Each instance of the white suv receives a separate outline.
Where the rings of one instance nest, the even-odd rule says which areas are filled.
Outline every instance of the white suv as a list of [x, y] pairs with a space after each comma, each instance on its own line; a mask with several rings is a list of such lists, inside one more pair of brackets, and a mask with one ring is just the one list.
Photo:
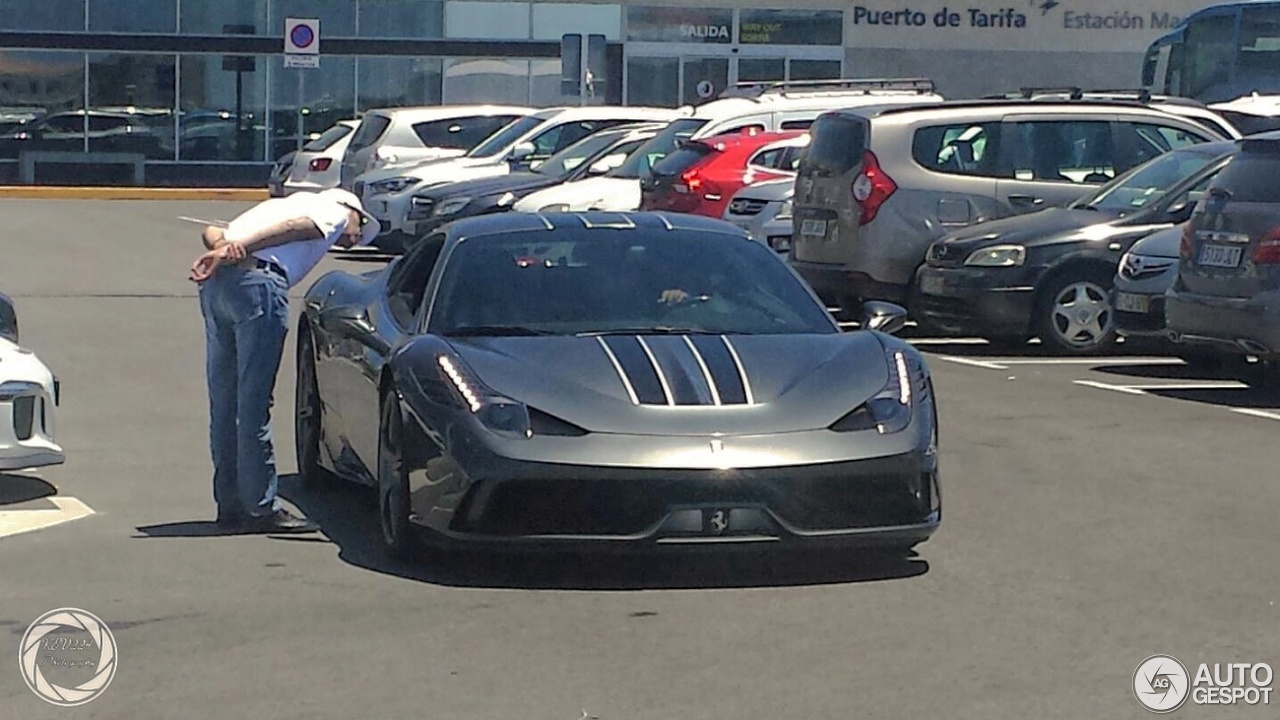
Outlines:
[[617, 125], [648, 121], [670, 122], [686, 112], [667, 108], [591, 106], [548, 108], [515, 120], [460, 157], [426, 162], [410, 166], [397, 166], [367, 173], [358, 179], [354, 190], [368, 210], [382, 222], [384, 234], [407, 232], [407, 218], [414, 194], [428, 188], [444, 184], [507, 174], [513, 170], [530, 168], [559, 151], [594, 133]]
[[537, 212], [545, 208], [571, 211], [600, 210], [621, 211], [638, 209], [640, 199], [640, 178], [683, 141], [755, 129], [762, 131], [806, 129], [822, 112], [859, 105], [922, 104], [942, 101], [931, 80], [911, 78], [894, 80], [860, 80], [856, 79], [765, 83], [741, 83], [722, 94], [721, 98], [698, 107], [692, 114], [674, 121], [662, 132], [639, 149], [624, 166], [605, 176], [568, 183], [529, 195], [512, 207], [519, 212]]
[[533, 108], [497, 105], [474, 105], [470, 106], [440, 106], [373, 109], [365, 111], [342, 159], [340, 187], [351, 191], [358, 176], [367, 172], [390, 166], [460, 156], [514, 120], [536, 112]]

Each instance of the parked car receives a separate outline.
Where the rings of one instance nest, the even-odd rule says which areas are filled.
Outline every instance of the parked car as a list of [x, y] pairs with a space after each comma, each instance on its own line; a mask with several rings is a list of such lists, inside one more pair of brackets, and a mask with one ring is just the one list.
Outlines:
[[[341, 166], [344, 155], [354, 133], [360, 124], [360, 120], [343, 120], [327, 129], [317, 137], [306, 143], [300, 150], [285, 156], [289, 161], [284, 177], [279, 183], [278, 187], [280, 195], [286, 195], [301, 191], [314, 192], [337, 187], [340, 181]], [[273, 186], [273, 196], [276, 190]]]
[[936, 403], [929, 369], [920, 351], [890, 334], [906, 323], [904, 308], [871, 303], [861, 331], [843, 332], [809, 288], [778, 257], [723, 220], [659, 213], [501, 214], [449, 223], [401, 258], [376, 273], [330, 272], [308, 289], [298, 332], [296, 427], [299, 474], [307, 481], [331, 472], [377, 489], [382, 546], [395, 555], [407, 554], [418, 531], [452, 546], [611, 544], [650, 547], [731, 540], [800, 546], [874, 549], [902, 558], [941, 524]]
[[60, 400], [60, 384], [49, 368], [31, 350], [21, 346], [17, 314], [13, 301], [0, 293], [0, 471], [27, 469], [65, 463], [64, 449], [55, 441], [55, 409]]
[[[640, 122], [668, 122], [681, 115], [682, 111], [665, 108], [589, 106], [548, 108], [517, 119], [460, 157], [408, 166], [388, 168], [363, 174], [357, 184], [358, 193], [367, 209], [382, 222], [385, 234], [407, 233], [407, 220], [413, 196], [427, 189], [455, 182], [498, 176], [530, 169], [557, 152], [594, 133], [619, 125]], [[381, 237], [376, 244], [384, 243]]]
[[721, 218], [732, 195], [745, 186], [758, 182], [794, 177], [793, 170], [796, 158], [809, 139], [806, 131], [757, 132], [747, 131], [733, 135], [724, 135], [686, 142], [674, 152], [655, 164], [649, 173], [641, 179], [641, 210], [678, 212]]
[[270, 197], [277, 198], [286, 196], [284, 184], [292, 171], [294, 160], [297, 155], [297, 150], [282, 155], [273, 165], [268, 178], [267, 186]]
[[[1166, 341], [1168, 336], [1165, 314], [1165, 295], [1172, 287], [1177, 275], [1180, 243], [1187, 222], [1154, 232], [1139, 240], [1122, 256], [1114, 279], [1111, 303], [1114, 310], [1115, 328], [1118, 336], [1127, 339], [1158, 343]], [[1190, 353], [1197, 362], [1204, 356], [1200, 353]]]
[[639, 209], [641, 196], [640, 181], [656, 164], [686, 141], [753, 130], [763, 132], [807, 129], [819, 115], [834, 108], [868, 105], [935, 103], [943, 99], [928, 79], [895, 79], [800, 81], [757, 83], [742, 83], [726, 91], [726, 96], [697, 107], [691, 115], [675, 120], [616, 171], [600, 178], [591, 178], [533, 193], [515, 206], [518, 212], [601, 210], [626, 211]]
[[727, 205], [723, 218], [743, 228], [756, 240], [765, 244], [781, 254], [789, 251], [792, 234], [792, 204], [795, 182], [793, 177], [749, 185], [738, 191]]
[[509, 211], [518, 200], [537, 190], [587, 177], [598, 177], [618, 167], [627, 156], [664, 127], [663, 123], [644, 123], [619, 126], [590, 135], [562, 150], [529, 171], [448, 184], [422, 190], [413, 196], [406, 224], [406, 234], [417, 239], [445, 223], [477, 215]]
[[339, 186], [361, 196], [354, 186], [360, 175], [386, 167], [460, 156], [511, 122], [536, 111], [532, 108], [502, 105], [473, 105], [469, 106], [439, 106], [374, 109], [366, 111], [343, 156]]
[[1137, 241], [1151, 233], [1187, 221], [1215, 174], [1230, 161], [1236, 145], [1228, 141], [1193, 145], [1174, 150], [1133, 169], [1088, 196], [1063, 208], [1053, 208], [985, 223], [950, 234], [929, 247], [926, 264], [918, 270], [916, 316], [928, 327], [983, 337], [1002, 344], [1020, 344], [1036, 336], [1050, 349], [1067, 354], [1089, 354], [1110, 348], [1115, 339], [1114, 313], [1109, 296], [1120, 258]]
[[1166, 296], [1166, 316], [1171, 341], [1190, 346], [1208, 346], [1239, 355], [1256, 356], [1261, 364], [1260, 371], [1243, 379], [1273, 387], [1280, 384], [1280, 341], [1280, 132], [1274, 131], [1245, 138], [1232, 162], [1218, 174], [1184, 232], [1179, 251], [1178, 276]]
[[1080, 88], [1032, 88], [1022, 88], [1015, 93], [987, 96], [987, 99], [1029, 99], [1055, 101], [1066, 100], [1127, 100], [1137, 102], [1162, 111], [1196, 121], [1228, 139], [1240, 139], [1243, 135], [1234, 123], [1222, 112], [1197, 100], [1182, 97], [1153, 94], [1147, 89], [1119, 90], [1084, 90]]
[[795, 200], [792, 264], [829, 303], [854, 310], [864, 298], [911, 303], [914, 279], [930, 244], [949, 233], [993, 220], [1069, 204], [1131, 168], [1174, 148], [1226, 139], [1197, 122], [1129, 101], [1030, 100], [956, 101], [923, 106], [853, 108], [826, 114], [815, 123], [809, 148], [801, 158]]

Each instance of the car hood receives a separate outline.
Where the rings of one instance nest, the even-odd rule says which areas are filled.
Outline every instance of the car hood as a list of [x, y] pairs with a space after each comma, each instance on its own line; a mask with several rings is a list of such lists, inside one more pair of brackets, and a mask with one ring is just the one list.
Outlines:
[[1035, 212], [981, 223], [952, 233], [942, 240], [949, 245], [960, 246], [969, 251], [997, 244], [1034, 244], [1044, 239], [1053, 238], [1096, 225], [1109, 225], [1119, 219], [1118, 215], [1089, 210], [1064, 208], [1051, 208]]
[[[471, 376], [497, 393], [592, 432], [652, 435], [728, 434], [751, 435], [824, 429], [883, 390], [890, 375], [884, 347], [874, 334], [857, 332], [803, 335], [681, 335], [644, 336], [644, 346], [636, 336], [475, 338], [450, 339], [450, 344]], [[646, 344], [674, 397], [697, 403], [669, 406], [659, 392], [656, 404], [637, 404], [631, 400], [628, 383], [645, 403], [644, 378], [655, 388], [653, 366], [644, 352]], [[724, 402], [718, 406], [705, 394], [699, 400], [694, 388], [707, 387], [708, 373]], [[433, 360], [415, 357], [417, 368], [436, 370]], [[744, 375], [752, 404], [741, 402]]]
[[528, 195], [515, 205], [514, 209], [519, 212], [538, 212], [542, 207], [555, 204], [569, 204], [571, 210], [584, 210], [596, 208], [612, 211], [637, 210], [641, 200], [639, 179], [626, 178], [596, 177], [558, 185]]
[[532, 172], [520, 172], [501, 176], [480, 178], [452, 183], [444, 187], [423, 193], [430, 197], [474, 197], [501, 194], [507, 192], [526, 192], [560, 183], [560, 179], [550, 176]]
[[1140, 240], [1129, 249], [1132, 254], [1175, 259], [1180, 256], [1180, 243], [1184, 225], [1178, 225], [1173, 227], [1154, 233]]

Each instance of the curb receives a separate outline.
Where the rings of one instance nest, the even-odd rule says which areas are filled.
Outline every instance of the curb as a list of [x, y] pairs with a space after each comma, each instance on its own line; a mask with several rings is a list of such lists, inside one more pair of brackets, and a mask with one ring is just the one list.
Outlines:
[[211, 200], [256, 201], [269, 199], [269, 191], [265, 188], [157, 188], [135, 187], [80, 187], [58, 186], [0, 186], [0, 198], [53, 199], [147, 200]]

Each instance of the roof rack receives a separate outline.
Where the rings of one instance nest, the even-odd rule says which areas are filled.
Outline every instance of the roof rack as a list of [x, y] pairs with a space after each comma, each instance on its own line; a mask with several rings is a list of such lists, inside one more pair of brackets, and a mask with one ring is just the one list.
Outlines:
[[847, 79], [784, 81], [739, 82], [721, 92], [718, 98], [741, 97], [753, 98], [769, 95], [792, 97], [805, 94], [820, 94], [843, 90], [868, 94], [874, 91], [894, 90], [899, 91], [912, 91], [924, 94], [936, 92], [936, 87], [933, 81], [927, 78], [870, 78], [868, 79]]

